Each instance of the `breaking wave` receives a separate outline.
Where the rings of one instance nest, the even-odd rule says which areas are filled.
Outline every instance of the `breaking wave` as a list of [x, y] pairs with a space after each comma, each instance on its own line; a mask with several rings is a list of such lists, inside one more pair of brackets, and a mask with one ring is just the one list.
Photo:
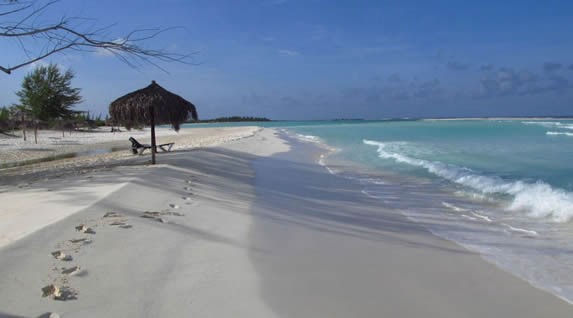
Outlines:
[[547, 130], [546, 135], [562, 135], [569, 136], [573, 137], [573, 133], [569, 132], [560, 132], [548, 131]]
[[[369, 140], [363, 140], [364, 144], [378, 147], [378, 157], [385, 159], [392, 159], [397, 162], [423, 168], [435, 175], [450, 181], [473, 189], [484, 194], [499, 194], [512, 196], [512, 200], [506, 208], [511, 211], [524, 211], [529, 217], [540, 218], [546, 218], [558, 223], [566, 222], [573, 218], [573, 194], [562, 189], [554, 188], [542, 181], [533, 183], [520, 180], [514, 181], [508, 181], [496, 176], [485, 176], [471, 169], [437, 161], [432, 161], [410, 157], [399, 152], [388, 149], [394, 143], [386, 143]], [[402, 141], [399, 145], [406, 145]]]
[[530, 125], [536, 125], [545, 127], [550, 128], [555, 128], [568, 129], [573, 130], [573, 124], [550, 121], [524, 121], [523, 124]]

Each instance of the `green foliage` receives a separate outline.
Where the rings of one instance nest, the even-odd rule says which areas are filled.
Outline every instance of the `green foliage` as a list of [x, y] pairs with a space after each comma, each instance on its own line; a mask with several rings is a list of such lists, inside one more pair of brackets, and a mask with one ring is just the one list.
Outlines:
[[5, 122], [7, 122], [10, 118], [10, 112], [8, 108], [0, 108], [0, 121]]
[[104, 126], [106, 125], [106, 121], [102, 119], [102, 115], [100, 114], [97, 116], [92, 115], [89, 111], [85, 112], [76, 112], [72, 118], [75, 123], [92, 128]]
[[255, 117], [235, 116], [232, 116], [228, 117], [221, 117], [213, 119], [202, 120], [192, 121], [191, 122], [201, 123], [222, 122], [261, 122], [270, 121], [270, 119], [261, 117]]
[[80, 89], [71, 87], [71, 81], [74, 77], [74, 73], [69, 70], [62, 74], [56, 65], [51, 64], [47, 66], [39, 66], [30, 73], [26, 75], [22, 83], [22, 89], [16, 93], [20, 98], [20, 103], [26, 112], [30, 113], [34, 118], [45, 121], [57, 118], [71, 118], [74, 112], [71, 108], [74, 105], [81, 102]]

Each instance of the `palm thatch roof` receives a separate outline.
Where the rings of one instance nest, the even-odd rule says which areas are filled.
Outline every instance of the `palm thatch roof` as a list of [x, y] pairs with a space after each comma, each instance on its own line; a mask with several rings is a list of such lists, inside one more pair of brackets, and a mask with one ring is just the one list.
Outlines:
[[183, 98], [166, 90], [154, 81], [150, 85], [142, 89], [130, 93], [117, 99], [110, 104], [109, 111], [112, 121], [124, 125], [128, 128], [151, 124], [151, 109], [155, 109], [155, 124], [171, 124], [176, 131], [180, 129], [180, 124], [184, 122], [188, 119], [190, 114], [193, 119], [198, 120], [198, 115], [195, 106], [191, 103]]

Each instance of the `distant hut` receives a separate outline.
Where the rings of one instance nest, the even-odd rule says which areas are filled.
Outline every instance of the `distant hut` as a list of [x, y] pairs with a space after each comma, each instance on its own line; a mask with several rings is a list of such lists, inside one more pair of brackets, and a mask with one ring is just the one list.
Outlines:
[[142, 89], [130, 93], [117, 99], [110, 104], [109, 111], [112, 121], [125, 126], [128, 129], [133, 127], [150, 125], [151, 129], [152, 164], [155, 164], [156, 143], [155, 132], [155, 125], [171, 124], [176, 131], [179, 131], [180, 125], [188, 119], [190, 114], [194, 120], [198, 119], [197, 111], [193, 104], [181, 97], [168, 91], [159, 85], [154, 80], [150, 85]]

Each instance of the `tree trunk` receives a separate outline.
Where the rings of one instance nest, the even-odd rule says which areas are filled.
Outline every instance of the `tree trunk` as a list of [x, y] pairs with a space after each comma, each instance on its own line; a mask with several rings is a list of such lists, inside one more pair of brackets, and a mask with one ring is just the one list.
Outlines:
[[155, 164], [156, 162], [155, 158], [156, 154], [156, 145], [155, 126], [155, 120], [154, 107], [151, 107], [150, 111], [151, 117], [151, 140], [152, 160], [152, 164]]
[[27, 140], [26, 135], [26, 125], [24, 116], [22, 113], [21, 120], [22, 118], [22, 122], [23, 138], [25, 142]]

